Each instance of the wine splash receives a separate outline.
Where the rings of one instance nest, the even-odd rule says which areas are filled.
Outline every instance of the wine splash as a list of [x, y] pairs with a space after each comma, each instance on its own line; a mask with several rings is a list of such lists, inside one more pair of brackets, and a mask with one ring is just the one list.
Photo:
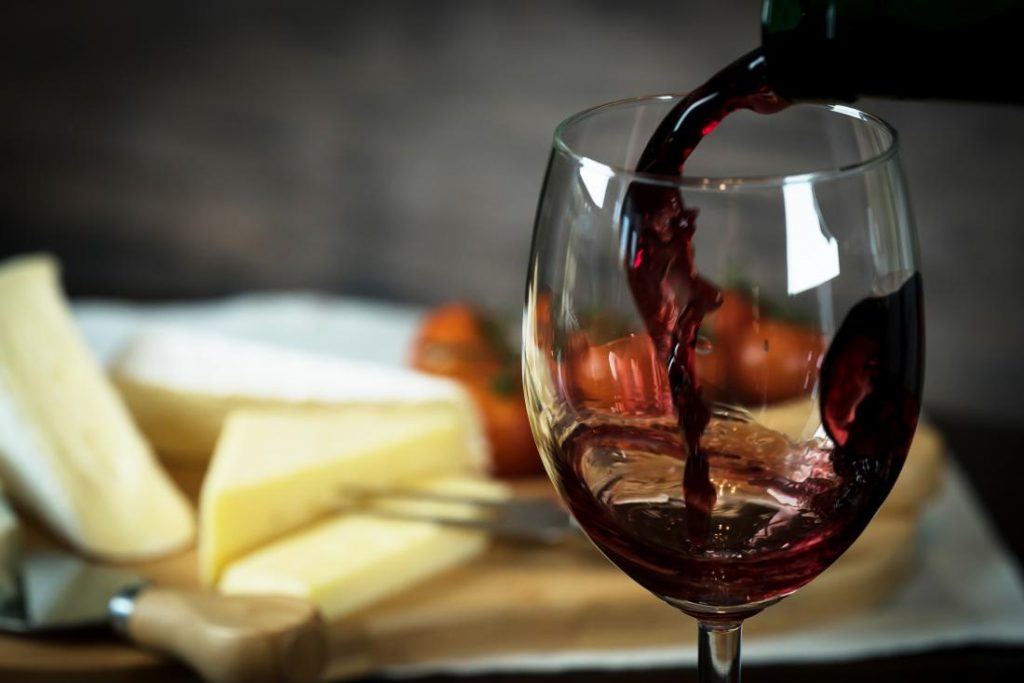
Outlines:
[[[699, 439], [711, 416], [702, 395], [695, 364], [697, 334], [704, 317], [721, 304], [721, 292], [697, 273], [692, 246], [697, 211], [684, 206], [679, 192], [674, 188], [634, 182], [625, 196], [622, 213], [623, 228], [634, 236], [627, 262], [627, 276], [634, 298], [661, 359], [667, 369], [674, 404], [687, 451], [684, 490], [686, 495], [688, 532], [692, 542], [698, 543], [709, 534], [709, 513], [715, 502], [715, 492], [709, 481], [707, 457], [701, 452]], [[770, 114], [790, 104], [773, 93], [767, 84], [764, 56], [756, 50], [729, 65], [703, 85], [682, 99], [666, 116], [651, 137], [636, 167], [639, 172], [681, 176], [684, 163], [703, 137], [711, 133], [727, 115], [742, 108]]]
[[[825, 569], [857, 539], [891, 489], [903, 465], [917, 421], [923, 362], [920, 276], [914, 275], [892, 294], [862, 301], [850, 311], [837, 333], [821, 368], [821, 408], [810, 399], [773, 410], [789, 411], [799, 425], [820, 408], [827, 434], [804, 435], [798, 429], [764, 426], [743, 410], [715, 407], [698, 437], [698, 450], [714, 501], [698, 513], [703, 533], [694, 539], [691, 485], [693, 451], [672, 417], [652, 418], [642, 426], [633, 418], [618, 423], [594, 400], [579, 413], [579, 423], [560, 444], [559, 481], [575, 517], [603, 552], [638, 583], [694, 615], [707, 619], [710, 608], [749, 609], [745, 617], [769, 602], [794, 592]], [[637, 407], [649, 405], [649, 396], [637, 393]], [[631, 414], [630, 405], [619, 412]]]

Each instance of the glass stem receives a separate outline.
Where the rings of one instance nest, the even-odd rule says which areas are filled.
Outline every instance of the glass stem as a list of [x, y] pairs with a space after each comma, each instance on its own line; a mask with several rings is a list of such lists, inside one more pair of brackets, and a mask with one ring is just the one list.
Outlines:
[[698, 646], [698, 679], [700, 683], [740, 683], [740, 648], [742, 623], [709, 623], [701, 621], [699, 625]]

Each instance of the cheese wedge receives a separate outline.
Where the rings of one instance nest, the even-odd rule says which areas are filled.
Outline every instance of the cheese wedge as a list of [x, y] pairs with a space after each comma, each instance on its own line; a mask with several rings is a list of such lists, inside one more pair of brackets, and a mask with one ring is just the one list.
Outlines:
[[200, 494], [199, 568], [201, 580], [208, 585], [215, 582], [225, 564], [273, 539], [298, 528], [336, 509], [343, 486], [378, 486], [420, 481], [431, 476], [472, 471], [475, 462], [471, 435], [467, 432], [465, 416], [452, 405], [427, 405], [399, 415], [387, 408], [293, 409], [251, 409], [232, 413], [228, 418]]
[[[430, 522], [387, 519], [364, 514], [352, 513], [338, 515], [244, 556], [227, 567], [219, 586], [221, 592], [241, 594], [275, 594], [299, 597], [313, 603], [326, 619], [336, 619], [404, 590], [441, 572], [470, 560], [486, 550], [488, 536], [482, 531], [441, 526]], [[497, 483], [460, 477], [439, 478], [415, 488], [429, 491], [494, 499], [506, 497], [508, 492]], [[396, 513], [431, 514], [465, 517], [475, 514], [473, 508], [447, 503], [395, 502], [389, 504], [388, 509]]]
[[482, 463], [486, 461], [486, 438], [473, 402], [456, 383], [410, 370], [300, 352], [248, 341], [172, 328], [152, 328], [141, 333], [121, 352], [112, 369], [112, 375], [136, 420], [162, 457], [176, 465], [205, 465], [212, 453], [226, 417], [233, 410], [252, 407], [341, 406], [389, 408], [398, 418], [427, 404], [456, 407], [465, 420], [475, 457]]
[[12, 498], [23, 504], [79, 550], [107, 559], [122, 560], [148, 558], [185, 547], [193, 537], [194, 523], [190, 506], [158, 464], [150, 448], [132, 422], [129, 413], [81, 338], [61, 293], [54, 261], [42, 255], [13, 259], [0, 266], [0, 474]]

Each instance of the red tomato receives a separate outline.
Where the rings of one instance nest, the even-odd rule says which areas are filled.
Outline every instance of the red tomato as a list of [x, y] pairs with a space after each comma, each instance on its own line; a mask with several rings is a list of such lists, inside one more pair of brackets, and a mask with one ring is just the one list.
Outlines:
[[467, 388], [483, 412], [486, 432], [491, 449], [491, 474], [500, 477], [518, 477], [542, 473], [543, 468], [532, 433], [525, 407], [521, 384], [517, 385], [515, 392], [502, 392], [479, 382], [473, 382]]
[[772, 403], [808, 394], [815, 385], [825, 345], [821, 334], [814, 330], [778, 320], [766, 319], [752, 326], [735, 341], [731, 378], [732, 388], [740, 402], [756, 405]]
[[735, 400], [732, 377], [735, 362], [735, 352], [738, 340], [756, 323], [756, 312], [747, 293], [736, 289], [723, 292], [721, 306], [706, 316], [700, 329], [696, 357], [697, 375], [706, 400], [727, 401]]
[[488, 338], [481, 317], [469, 304], [453, 303], [441, 306], [429, 312], [422, 321], [412, 348], [410, 364], [414, 367], [425, 372], [452, 377], [474, 377], [484, 373], [494, 372], [502, 361], [492, 340]]
[[747, 293], [739, 290], [728, 290], [722, 293], [722, 303], [720, 307], [705, 317], [702, 327], [713, 344], [718, 344], [728, 347], [752, 326], [756, 318], [756, 313]]
[[498, 476], [523, 476], [542, 472], [543, 468], [534, 442], [525, 407], [518, 356], [512, 354], [500, 338], [500, 329], [467, 304], [456, 303], [439, 307], [425, 316], [412, 348], [411, 365], [421, 371], [450, 378], [460, 382], [473, 398], [482, 415], [491, 450], [491, 472]]
[[657, 358], [653, 342], [647, 334], [633, 334], [601, 345], [591, 346], [584, 333], [577, 333], [570, 341], [562, 378], [570, 400], [592, 408], [601, 408], [623, 412], [644, 412], [662, 406], [669, 400], [667, 377], [661, 363]]

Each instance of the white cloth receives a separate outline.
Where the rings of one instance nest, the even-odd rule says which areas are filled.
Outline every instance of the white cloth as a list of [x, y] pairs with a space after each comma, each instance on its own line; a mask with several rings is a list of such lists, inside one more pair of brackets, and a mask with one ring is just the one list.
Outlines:
[[[930, 505], [923, 520], [920, 567], [891, 602], [879, 609], [830, 624], [774, 636], [746, 639], [743, 648], [746, 663], [844, 660], [970, 644], [1024, 644], [1024, 587], [1018, 567], [993, 532], [963, 476], [954, 467], [940, 496]], [[173, 325], [279, 344], [289, 347], [387, 363], [404, 363], [420, 312], [415, 308], [309, 294], [248, 295], [214, 302], [138, 305], [98, 301], [77, 303], [75, 313], [90, 344], [106, 363], [135, 331], [148, 324]], [[624, 669], [692, 665], [696, 660], [694, 647], [535, 653], [407, 667], [386, 672], [400, 677], [445, 672], [461, 673], [547, 671], [586, 668]]]

